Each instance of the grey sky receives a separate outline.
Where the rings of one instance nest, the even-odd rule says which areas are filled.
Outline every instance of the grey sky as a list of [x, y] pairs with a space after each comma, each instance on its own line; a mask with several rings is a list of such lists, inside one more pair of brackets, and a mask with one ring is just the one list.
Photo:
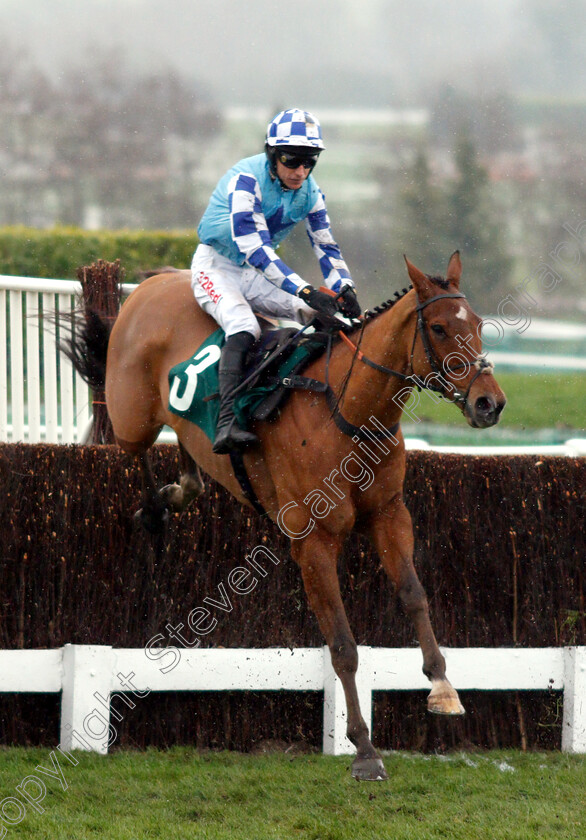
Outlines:
[[350, 107], [417, 104], [429, 89], [444, 81], [481, 92], [508, 87], [516, 91], [586, 94], [586, 81], [578, 59], [586, 52], [586, 2], [580, 0], [473, 0], [303, 0], [282, 4], [269, 0], [123, 0], [0, 0], [0, 40], [25, 48], [46, 71], [57, 77], [66, 66], [91, 68], [96, 51], [111, 50], [131, 67], [175, 67], [210, 93], [221, 104], [263, 104], [269, 107], [296, 103]]

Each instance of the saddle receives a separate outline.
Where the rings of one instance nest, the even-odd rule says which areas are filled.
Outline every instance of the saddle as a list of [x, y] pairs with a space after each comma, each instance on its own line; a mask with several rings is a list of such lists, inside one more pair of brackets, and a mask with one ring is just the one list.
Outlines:
[[236, 399], [235, 408], [238, 419], [246, 423], [256, 420], [270, 420], [285, 401], [291, 390], [287, 385], [290, 378], [303, 372], [308, 365], [322, 354], [330, 338], [328, 333], [314, 331], [308, 334], [304, 332], [300, 334], [301, 326], [277, 328], [261, 321], [262, 334], [249, 353], [246, 361], [245, 376], [242, 386], [242, 392]]
[[[244, 379], [234, 402], [234, 412], [242, 428], [247, 428], [254, 420], [269, 420], [274, 419], [290, 392], [290, 378], [299, 374], [314, 360], [322, 354], [330, 338], [328, 333], [302, 330], [301, 326], [278, 328], [263, 324], [264, 329], [259, 339], [253, 346], [247, 357]], [[169, 386], [169, 410], [198, 425], [213, 442], [219, 409], [218, 388], [218, 363], [225, 338], [223, 330], [218, 329], [186, 360], [170, 369], [168, 376]]]

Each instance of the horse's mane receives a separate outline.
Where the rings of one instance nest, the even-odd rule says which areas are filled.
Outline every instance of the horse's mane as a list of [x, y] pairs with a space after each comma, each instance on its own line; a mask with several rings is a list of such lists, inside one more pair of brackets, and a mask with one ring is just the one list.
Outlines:
[[[374, 307], [374, 310], [366, 310], [364, 314], [364, 320], [369, 321], [391, 308], [411, 290], [413, 286], [394, 292], [394, 297]], [[441, 276], [436, 276], [426, 275], [428, 280], [443, 290], [447, 289], [449, 285], [449, 281]]]
[[393, 298], [391, 298], [384, 302], [374, 307], [374, 310], [366, 310], [364, 314], [364, 320], [369, 321], [377, 317], [377, 316], [390, 309], [410, 291], [412, 287], [407, 288], [403, 288], [401, 292], [396, 291]]
[[391, 308], [409, 292], [412, 287], [403, 288], [401, 292], [395, 291], [394, 297], [374, 307], [374, 309], [365, 311], [358, 337], [356, 341], [355, 349], [349, 369], [342, 380], [339, 394], [335, 406], [332, 410], [332, 416], [339, 407], [343, 400], [349, 380], [353, 370], [358, 355], [364, 332], [365, 325], [372, 320]]
[[[363, 320], [352, 361], [348, 370], [342, 381], [339, 396], [332, 414], [339, 406], [343, 399], [356, 359], [357, 359], [363, 335], [366, 324], [390, 309], [400, 300], [414, 287], [410, 286], [394, 293], [394, 297], [374, 307], [374, 309], [365, 311]], [[449, 281], [440, 276], [425, 276], [435, 285], [445, 290], [449, 286]]]

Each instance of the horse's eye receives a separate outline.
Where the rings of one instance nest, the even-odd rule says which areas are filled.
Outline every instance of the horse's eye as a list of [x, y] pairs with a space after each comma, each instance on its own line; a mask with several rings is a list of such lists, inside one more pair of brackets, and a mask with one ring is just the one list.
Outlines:
[[431, 324], [431, 329], [434, 334], [438, 336], [445, 336], [446, 334], [444, 329], [441, 325], [437, 324], [433, 324], [432, 326]]

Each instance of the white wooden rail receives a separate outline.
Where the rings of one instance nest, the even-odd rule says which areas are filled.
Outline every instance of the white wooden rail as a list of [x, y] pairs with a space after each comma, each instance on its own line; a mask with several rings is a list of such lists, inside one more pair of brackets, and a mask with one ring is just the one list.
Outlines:
[[[79, 281], [0, 275], [0, 442], [57, 443], [82, 443], [88, 438], [92, 416], [89, 390], [64, 354], [59, 351], [55, 325], [60, 313], [67, 313], [76, 308], [81, 289]], [[470, 455], [513, 454], [565, 455], [572, 457], [586, 455], [586, 439], [572, 439], [561, 445], [515, 446], [432, 446], [424, 440], [406, 439], [406, 449], [426, 449]], [[159, 437], [159, 442], [176, 442], [175, 433], [165, 428]], [[132, 284], [122, 284], [123, 293], [127, 295], [136, 287]]]
[[[0, 276], [0, 441], [23, 442], [73, 443], [82, 441], [91, 419], [88, 388], [64, 354], [59, 351], [56, 326], [59, 315], [73, 311], [82, 286], [76, 281]], [[124, 283], [123, 289], [127, 294], [134, 286]]]
[[[58, 650], [0, 650], [0, 692], [62, 692], [60, 742], [63, 749], [83, 749], [105, 754], [116, 736], [116, 726], [152, 691], [294, 690], [301, 691], [324, 691], [323, 751], [329, 755], [350, 754], [355, 750], [345, 736], [345, 704], [341, 685], [333, 670], [328, 648], [262, 649], [117, 649], [107, 646], [66, 645]], [[563, 692], [562, 751], [586, 754], [586, 646], [578, 647], [527, 649], [517, 648], [443, 649], [451, 682], [458, 690], [546, 690]], [[365, 721], [372, 728], [372, 691], [429, 690], [430, 684], [421, 672], [421, 654], [418, 648], [393, 649], [359, 646], [358, 692]]]

